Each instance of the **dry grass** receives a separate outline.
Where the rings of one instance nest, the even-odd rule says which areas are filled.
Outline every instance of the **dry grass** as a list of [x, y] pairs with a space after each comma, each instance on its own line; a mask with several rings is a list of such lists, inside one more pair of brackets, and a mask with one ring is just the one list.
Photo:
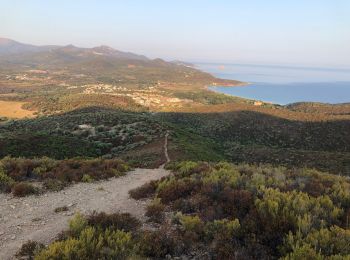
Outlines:
[[16, 118], [33, 117], [34, 117], [34, 112], [36, 111], [31, 111], [23, 109], [22, 106], [27, 103], [23, 102], [11, 101], [1, 101], [0, 99], [0, 117]]

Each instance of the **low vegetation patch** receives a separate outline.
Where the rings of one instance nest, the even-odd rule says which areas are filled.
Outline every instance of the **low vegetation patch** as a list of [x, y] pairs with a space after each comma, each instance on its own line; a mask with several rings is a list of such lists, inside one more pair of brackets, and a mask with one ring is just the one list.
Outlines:
[[71, 222], [70, 228], [62, 238], [37, 254], [38, 259], [46, 259], [58, 256], [62, 258], [73, 255], [80, 259], [107, 258], [106, 251], [110, 254], [112, 259], [127, 258], [150, 258], [163, 259], [167, 257], [196, 257], [200, 259], [346, 259], [350, 257], [349, 245], [350, 237], [350, 181], [346, 178], [308, 169], [289, 169], [284, 167], [237, 165], [226, 163], [181, 162], [168, 164], [168, 168], [173, 170], [173, 175], [142, 187], [135, 193], [138, 198], [150, 197], [154, 199], [147, 208], [146, 214], [151, 220], [160, 223], [151, 230], [143, 230], [138, 221], [128, 214], [114, 214], [96, 213], [86, 217], [77, 214]]
[[78, 159], [56, 160], [45, 157], [42, 158], [32, 159], [5, 157], [0, 162], [0, 190], [4, 192], [11, 192], [16, 196], [23, 196], [31, 194], [36, 194], [39, 192], [39, 188], [34, 187], [29, 181], [42, 182], [42, 191], [58, 191], [75, 182], [85, 182], [89, 183], [98, 180], [107, 179], [113, 177], [118, 177], [124, 175], [129, 169], [128, 164], [116, 159]]

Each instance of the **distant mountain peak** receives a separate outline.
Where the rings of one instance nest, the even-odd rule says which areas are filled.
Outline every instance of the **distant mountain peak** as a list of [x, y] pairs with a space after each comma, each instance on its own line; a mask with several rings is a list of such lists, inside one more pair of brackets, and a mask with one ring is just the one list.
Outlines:
[[7, 38], [4, 38], [0, 37], [0, 44], [3, 45], [8, 44], [15, 43], [15, 41]]
[[0, 55], [11, 55], [25, 53], [41, 52], [57, 48], [57, 46], [36, 46], [34, 45], [21, 43], [11, 39], [5, 38], [0, 37]]

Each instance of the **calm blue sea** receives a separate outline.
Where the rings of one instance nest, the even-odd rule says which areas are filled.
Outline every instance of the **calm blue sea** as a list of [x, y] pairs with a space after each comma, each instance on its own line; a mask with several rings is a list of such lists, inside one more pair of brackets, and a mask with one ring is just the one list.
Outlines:
[[215, 64], [202, 63], [196, 64], [199, 69], [210, 73], [220, 78], [233, 79], [251, 83], [250, 85], [239, 87], [211, 87], [211, 89], [218, 92], [246, 98], [261, 100], [282, 105], [297, 102], [307, 101], [312, 102], [337, 103], [346, 103], [350, 102], [350, 69], [335, 69], [315, 68], [293, 67], [273, 66], [253, 65], [231, 64]]

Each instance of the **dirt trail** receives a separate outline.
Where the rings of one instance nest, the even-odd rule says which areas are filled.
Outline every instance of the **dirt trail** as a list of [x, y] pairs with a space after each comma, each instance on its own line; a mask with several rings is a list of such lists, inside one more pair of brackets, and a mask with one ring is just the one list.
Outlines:
[[[14, 254], [21, 246], [25, 241], [32, 240], [47, 244], [51, 242], [56, 238], [57, 234], [68, 227], [68, 221], [74, 213], [79, 212], [83, 214], [89, 214], [94, 211], [103, 211], [108, 213], [117, 212], [128, 212], [137, 217], [143, 220], [146, 203], [146, 201], [136, 201], [130, 198], [128, 194], [129, 190], [136, 188], [152, 180], [159, 179], [170, 174], [163, 166], [157, 169], [136, 169], [130, 172], [125, 176], [95, 183], [80, 183], [69, 187], [59, 192], [52, 192], [39, 196], [31, 196], [23, 198], [16, 198], [11, 195], [5, 194], [0, 194], [0, 260], [12, 259]], [[67, 206], [69, 211], [58, 213], [54, 212], [55, 208], [63, 206]], [[167, 144], [168, 132], [165, 137], [164, 151], [168, 162], [170, 160], [167, 151]]]
[[165, 136], [164, 147], [164, 152], [166, 159], [166, 163], [169, 163], [170, 162], [170, 158], [168, 152], [168, 142], [169, 132], [167, 131]]

